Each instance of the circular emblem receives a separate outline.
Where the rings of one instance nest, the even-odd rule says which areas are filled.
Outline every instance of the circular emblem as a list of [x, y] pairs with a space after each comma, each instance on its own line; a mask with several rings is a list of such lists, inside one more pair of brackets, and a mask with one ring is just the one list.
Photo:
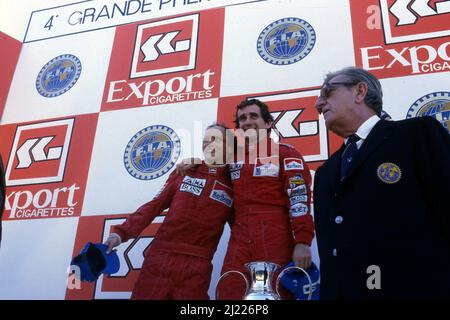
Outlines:
[[400, 180], [401, 176], [401, 172], [400, 168], [396, 164], [388, 162], [387, 162], [378, 166], [377, 173], [379, 179], [384, 182], [389, 184], [393, 184], [398, 182]]
[[445, 128], [450, 132], [450, 127], [449, 129], [448, 123], [450, 120], [450, 92], [436, 92], [424, 96], [419, 99], [412, 105], [408, 111], [406, 119], [407, 118], [426, 116], [431, 116], [440, 121]]
[[159, 177], [165, 174], [173, 167], [179, 156], [181, 147], [180, 140], [175, 131], [168, 127], [163, 125], [153, 125], [141, 130], [133, 136], [126, 146], [124, 154], [124, 164], [129, 174], [137, 179], [144, 180], [151, 180]]
[[55, 97], [60, 95], [72, 88], [79, 78], [81, 73], [81, 69], [82, 69], [80, 60], [76, 56], [69, 54], [65, 54], [56, 57], [46, 63], [39, 73], [36, 80], [36, 89], [43, 97]]
[[300, 61], [308, 55], [314, 47], [316, 39], [316, 35], [312, 26], [307, 22], [298, 18], [291, 17], [289, 18], [284, 18], [276, 21], [267, 26], [261, 33], [257, 41], [257, 49], [260, 56], [266, 61], [272, 64], [279, 65], [288, 65]]

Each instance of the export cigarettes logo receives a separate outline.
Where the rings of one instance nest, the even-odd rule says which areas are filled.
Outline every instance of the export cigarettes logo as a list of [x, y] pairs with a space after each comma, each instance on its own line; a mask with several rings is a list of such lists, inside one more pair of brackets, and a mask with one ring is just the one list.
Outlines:
[[387, 44], [427, 39], [440, 37], [444, 37], [450, 35], [450, 1], [407, 0], [380, 0], [380, 4], [383, 21], [383, 26], [385, 38]]
[[130, 78], [134, 78], [195, 69], [196, 56], [198, 32], [198, 14], [145, 24], [138, 26]]
[[103, 97], [102, 110], [113, 110], [143, 106], [174, 103], [194, 100], [207, 99], [218, 96], [220, 85], [221, 60], [222, 54], [224, 9], [217, 9], [189, 15], [144, 23], [126, 25], [117, 28]]
[[6, 186], [12, 186], [59, 182], [63, 181], [63, 177], [73, 128], [74, 119], [64, 119], [55, 121], [19, 126], [17, 128], [6, 171]]

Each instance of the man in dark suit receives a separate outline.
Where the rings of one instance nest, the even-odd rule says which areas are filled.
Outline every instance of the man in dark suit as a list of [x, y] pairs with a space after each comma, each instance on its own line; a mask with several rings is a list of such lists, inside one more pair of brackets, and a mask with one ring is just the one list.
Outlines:
[[0, 203], [0, 245], [1, 243], [2, 235], [2, 231], [1, 220], [4, 208], [4, 204], [6, 195], [5, 188], [5, 180], [4, 169], [2, 159], [0, 154], [0, 157]]
[[380, 82], [370, 73], [362, 69], [351, 67], [327, 75], [316, 105], [318, 112], [324, 116], [327, 128], [345, 139], [345, 144], [316, 171], [314, 183], [314, 211], [321, 270], [321, 299], [411, 299], [450, 298], [450, 207], [448, 203], [450, 175], [450, 136], [440, 123], [429, 116], [399, 121], [380, 120], [382, 108], [382, 92]]

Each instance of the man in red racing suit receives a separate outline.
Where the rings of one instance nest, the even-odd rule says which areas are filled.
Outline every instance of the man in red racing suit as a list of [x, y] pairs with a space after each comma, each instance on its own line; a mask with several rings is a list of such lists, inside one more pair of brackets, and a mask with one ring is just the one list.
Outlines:
[[[221, 274], [231, 270], [243, 272], [250, 279], [248, 271], [244, 264], [254, 261], [263, 261], [277, 263], [282, 267], [293, 260], [298, 267], [309, 268], [311, 261], [310, 245], [314, 236], [314, 223], [310, 213], [311, 193], [310, 189], [311, 177], [309, 169], [300, 153], [290, 146], [273, 142], [267, 135], [263, 140], [260, 133], [258, 150], [263, 143], [267, 145], [266, 155], [257, 154], [252, 145], [247, 145], [245, 149], [245, 160], [228, 165], [233, 186], [235, 211], [234, 222], [231, 227], [231, 234]], [[242, 102], [238, 107], [236, 117], [236, 125], [245, 131], [251, 129], [268, 129], [273, 119], [268, 111], [267, 106], [257, 99]], [[220, 281], [218, 289], [218, 299], [242, 299], [245, 292], [245, 281], [236, 274], [231, 273]], [[283, 299], [290, 298], [286, 290], [280, 290]]]
[[212, 259], [223, 231], [224, 225], [229, 218], [232, 211], [233, 197], [227, 166], [211, 167], [203, 162], [195, 172], [191, 172], [183, 177], [174, 172], [170, 175], [162, 190], [153, 200], [143, 205], [121, 225], [113, 227], [113, 232], [109, 237], [106, 243], [110, 249], [131, 238], [136, 237], [165, 209], [170, 209], [145, 255], [145, 259], [139, 276], [132, 292], [132, 299], [169, 299], [178, 300], [197, 299], [206, 300], [210, 298], [207, 293], [210, 284], [212, 269]]

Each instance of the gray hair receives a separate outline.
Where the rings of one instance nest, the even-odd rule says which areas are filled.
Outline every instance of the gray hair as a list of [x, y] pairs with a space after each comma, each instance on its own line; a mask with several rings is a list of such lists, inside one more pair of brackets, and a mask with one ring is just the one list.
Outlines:
[[326, 75], [324, 83], [328, 83], [331, 79], [337, 76], [344, 76], [346, 79], [346, 81], [358, 83], [363, 82], [367, 84], [368, 90], [366, 95], [364, 101], [368, 107], [375, 111], [378, 116], [382, 115], [381, 114], [383, 102], [382, 101], [383, 95], [381, 85], [378, 79], [374, 75], [367, 71], [361, 68], [353, 67], [347, 67], [338, 71], [329, 73]]

